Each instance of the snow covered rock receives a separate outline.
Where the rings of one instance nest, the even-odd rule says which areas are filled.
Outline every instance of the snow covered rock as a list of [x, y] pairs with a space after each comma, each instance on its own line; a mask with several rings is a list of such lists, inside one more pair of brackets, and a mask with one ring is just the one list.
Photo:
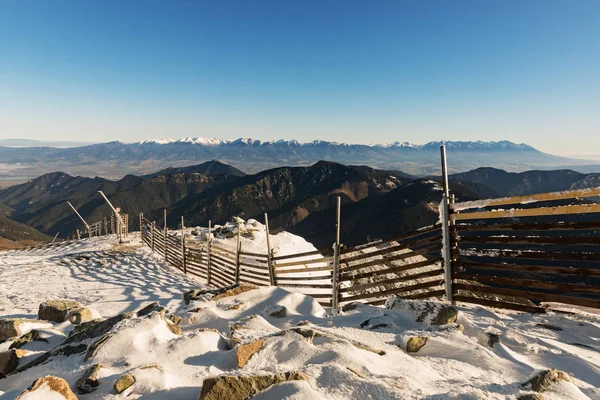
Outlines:
[[154, 312], [166, 312], [167, 310], [166, 308], [162, 306], [157, 302], [154, 302], [150, 304], [137, 311], [136, 315], [139, 317], [145, 316], [150, 314]]
[[285, 306], [279, 305], [275, 305], [267, 310], [266, 313], [269, 316], [276, 318], [282, 318], [286, 317], [287, 313], [287, 310]]
[[113, 387], [116, 393], [119, 394], [123, 392], [135, 384], [136, 380], [134, 376], [130, 374], [124, 374], [114, 383]]
[[0, 320], [0, 342], [8, 339], [22, 335], [28, 332], [32, 329], [40, 327], [52, 327], [52, 325], [45, 321], [14, 318], [5, 318]]
[[73, 311], [69, 314], [69, 321], [74, 325], [78, 325], [82, 323], [91, 321], [93, 319], [93, 315], [91, 310], [87, 308], [80, 308], [80, 309]]
[[4, 352], [0, 352], [0, 378], [9, 374], [17, 368], [19, 363], [19, 359], [23, 357], [26, 353], [26, 351], [17, 349], [12, 349]]
[[38, 317], [40, 320], [44, 320], [56, 322], [60, 323], [67, 320], [71, 312], [82, 308], [81, 304], [75, 301], [67, 300], [50, 300], [40, 304], [38, 312]]
[[86, 370], [83, 376], [79, 379], [77, 381], [75, 385], [76, 389], [79, 394], [87, 394], [92, 392], [96, 390], [99, 385], [99, 381], [97, 375], [99, 371], [104, 366], [101, 364], [95, 364]]
[[569, 374], [565, 372], [555, 369], [550, 370], [546, 370], [539, 373], [523, 384], [523, 387], [530, 388], [536, 392], [545, 394], [541, 398], [556, 399], [569, 399], [576, 400], [589, 398], [577, 387]]
[[236, 359], [238, 368], [243, 368], [247, 363], [252, 356], [259, 351], [260, 351], [264, 344], [265, 339], [261, 339], [245, 344], [236, 346]]
[[131, 318], [134, 314], [130, 312], [120, 314], [110, 318], [96, 322], [91, 321], [86, 325], [84, 329], [75, 334], [70, 336], [67, 340], [63, 344], [76, 343], [101, 336], [105, 334], [111, 330], [116, 324], [126, 319]]
[[77, 396], [72, 392], [67, 382], [62, 378], [54, 376], [44, 376], [34, 381], [32, 385], [27, 390], [17, 397], [17, 400], [50, 399], [57, 399], [61, 398], [68, 400], [78, 400]]
[[204, 380], [200, 396], [200, 400], [220, 400], [224, 399], [233, 400], [242, 400], [247, 399], [274, 385], [286, 382], [297, 381], [304, 381], [308, 382], [308, 378], [303, 372], [288, 372], [271, 375], [249, 376], [221, 376]]
[[424, 336], [415, 336], [417, 337], [412, 337], [407, 340], [405, 346], [405, 351], [408, 353], [415, 353], [425, 346], [428, 340], [428, 337]]
[[398, 310], [413, 317], [416, 322], [421, 322], [427, 325], [443, 325], [456, 322], [458, 312], [455, 307], [431, 301], [415, 300], [410, 300], [399, 298], [389, 298], [385, 304], [385, 308], [391, 310]]
[[31, 331], [22, 336], [17, 339], [10, 345], [9, 349], [19, 349], [25, 345], [31, 342], [35, 341], [39, 341], [49, 343], [49, 342], [46, 338], [42, 337], [41, 333], [37, 330], [31, 330]]
[[236, 284], [230, 286], [217, 289], [197, 289], [188, 291], [183, 294], [183, 298], [185, 305], [188, 305], [191, 301], [208, 299], [214, 301], [224, 298], [234, 296], [258, 288], [257, 286], [244, 283]]

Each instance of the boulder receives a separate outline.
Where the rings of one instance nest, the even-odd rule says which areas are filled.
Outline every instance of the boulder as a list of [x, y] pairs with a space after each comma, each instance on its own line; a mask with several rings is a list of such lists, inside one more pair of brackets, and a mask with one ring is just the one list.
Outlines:
[[458, 311], [455, 307], [438, 302], [432, 301], [416, 300], [412, 300], [397, 298], [391, 298], [386, 301], [385, 306], [386, 309], [395, 310], [399, 310], [411, 315], [416, 322], [421, 322], [427, 325], [443, 325], [456, 322]]
[[235, 296], [242, 293], [252, 290], [258, 289], [257, 286], [245, 283], [241, 283], [227, 288], [227, 287], [220, 290], [211, 297], [210, 301], [215, 301], [224, 298]]
[[154, 302], [150, 304], [141, 309], [137, 312], [137, 316], [140, 317], [148, 315], [152, 313], [157, 312], [166, 313], [167, 309], [159, 304], [158, 302]]
[[417, 337], [412, 337], [407, 340], [405, 346], [405, 351], [408, 353], [416, 353], [427, 344], [428, 338], [423, 336], [419, 336]]
[[478, 332], [477, 335], [477, 341], [481, 344], [488, 347], [492, 347], [496, 343], [500, 343], [501, 341], [500, 335], [496, 333], [484, 332]]
[[44, 376], [34, 381], [32, 385], [24, 392], [19, 396], [18, 395], [17, 400], [20, 399], [27, 394], [34, 392], [42, 387], [48, 390], [53, 391], [63, 396], [67, 400], [78, 400], [77, 396], [72, 392], [67, 382], [63, 379], [59, 377], [53, 376]]
[[69, 336], [72, 336], [85, 330], [99, 322], [103, 321], [103, 319], [99, 318], [84, 322], [83, 322], [78, 325], [74, 326], [72, 330], [69, 332]]
[[169, 317], [169, 318], [173, 324], [177, 325], [181, 322], [182, 318], [174, 314], [171, 314]]
[[301, 372], [288, 372], [278, 374], [254, 376], [222, 376], [205, 379], [203, 383], [200, 396], [200, 400], [220, 400], [224, 399], [231, 400], [242, 400], [247, 399], [272, 386], [281, 383], [292, 381], [309, 381], [307, 376]]
[[10, 345], [9, 349], [19, 349], [28, 343], [35, 341], [39, 341], [49, 343], [49, 341], [41, 336], [40, 332], [36, 330], [31, 330], [31, 331], [21, 336], [17, 339]]
[[114, 383], [113, 387], [116, 393], [119, 394], [121, 393], [133, 385], [136, 381], [135, 377], [133, 375], [129, 374], [124, 374]]
[[531, 386], [532, 390], [540, 393], [546, 391], [555, 384], [560, 383], [560, 381], [565, 381], [569, 383], [573, 383], [570, 375], [565, 372], [555, 369], [550, 370], [546, 370], [539, 373], [523, 384], [523, 386]]
[[50, 300], [40, 304], [38, 312], [38, 319], [56, 322], [63, 322], [68, 319], [69, 315], [72, 311], [79, 309], [83, 307], [76, 301], [64, 300]]
[[265, 340], [261, 339], [245, 344], [236, 346], [236, 354], [237, 366], [240, 368], [244, 367], [252, 356], [259, 351], [263, 347]]
[[93, 357], [95, 357], [100, 349], [101, 348], [105, 345], [114, 334], [114, 332], [105, 335], [91, 345], [89, 347], [84, 358], [84, 361], [86, 361]]
[[86, 308], [81, 308], [71, 312], [69, 316], [69, 321], [74, 325], [78, 325], [82, 323], [88, 322], [93, 320], [93, 318], [92, 311]]
[[0, 341], [4, 341], [11, 338], [19, 336], [26, 333], [20, 328], [21, 324], [27, 323], [30, 327], [32, 323], [33, 324], [38, 324], [44, 326], [51, 327], [51, 324], [45, 321], [14, 318], [8, 318], [4, 319], [0, 319]]
[[19, 363], [19, 359], [23, 357], [26, 353], [26, 351], [17, 349], [11, 349], [11, 350], [0, 352], [0, 377], [6, 376], [12, 372], [17, 369]]
[[546, 398], [542, 395], [538, 393], [531, 393], [533, 394], [528, 394], [522, 395], [517, 398], [517, 400], [545, 400]]
[[98, 371], [104, 367], [100, 364], [95, 364], [86, 370], [82, 377], [78, 379], [75, 385], [76, 391], [80, 394], [87, 394], [92, 392], [96, 390], [99, 385], [99, 381], [97, 377]]
[[90, 324], [75, 334], [69, 336], [63, 344], [76, 343], [101, 336], [105, 335], [108, 332], [118, 323], [123, 320], [133, 316], [133, 312], [129, 312], [96, 322], [92, 321], [79, 325]]
[[279, 305], [275, 305], [266, 311], [266, 315], [277, 318], [282, 318], [286, 317], [287, 313], [287, 310], [285, 306]]

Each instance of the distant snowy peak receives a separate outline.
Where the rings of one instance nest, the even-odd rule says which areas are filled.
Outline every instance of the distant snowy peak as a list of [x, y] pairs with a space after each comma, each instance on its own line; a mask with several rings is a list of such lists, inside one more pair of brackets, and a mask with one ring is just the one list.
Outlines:
[[167, 138], [147, 140], [139, 142], [138, 144], [188, 144], [204, 146], [239, 146], [262, 147], [276, 146], [281, 147], [353, 147], [392, 148], [418, 149], [429, 150], [437, 150], [441, 145], [445, 143], [448, 149], [462, 150], [524, 150], [533, 151], [537, 150], [526, 144], [519, 144], [509, 141], [490, 141], [486, 142], [482, 141], [434, 141], [423, 144], [414, 144], [407, 142], [402, 142], [398, 141], [386, 144], [351, 144], [332, 141], [315, 140], [310, 142], [301, 143], [296, 140], [286, 140], [282, 139], [274, 141], [263, 141], [250, 138], [240, 138], [232, 140], [213, 138], [193, 137], [188, 137], [180, 139]]

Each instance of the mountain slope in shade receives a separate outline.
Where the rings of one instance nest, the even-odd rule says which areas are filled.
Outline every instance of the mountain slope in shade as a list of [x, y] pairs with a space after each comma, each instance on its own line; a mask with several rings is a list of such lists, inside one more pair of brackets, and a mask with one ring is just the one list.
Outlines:
[[576, 189], [591, 188], [600, 186], [600, 174], [584, 174], [569, 170], [539, 171], [528, 171], [520, 173], [512, 173], [502, 170], [494, 168], [480, 168], [465, 173], [451, 174], [450, 180], [468, 182], [483, 185], [495, 192], [500, 196], [510, 196], [531, 194]]
[[241, 176], [247, 175], [245, 173], [229, 165], [220, 162], [216, 160], [212, 160], [201, 164], [181, 167], [172, 167], [144, 176], [146, 178], [150, 178], [163, 175], [168, 175], [176, 173], [184, 173], [182, 174], [195, 173], [213, 176], [218, 175]]
[[36, 230], [30, 226], [14, 221], [4, 216], [0, 216], [0, 249], [17, 248], [26, 245], [30, 245], [40, 243], [46, 243], [51, 242], [53, 238]]

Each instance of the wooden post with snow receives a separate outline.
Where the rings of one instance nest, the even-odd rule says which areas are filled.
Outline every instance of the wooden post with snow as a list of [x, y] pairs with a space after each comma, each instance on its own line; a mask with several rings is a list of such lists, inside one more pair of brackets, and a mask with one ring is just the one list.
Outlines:
[[181, 219], [181, 245], [183, 269], [184, 274], [187, 274], [186, 256], [185, 241], [185, 230], [184, 221], [184, 217], [182, 214]]
[[77, 240], [80, 240], [81, 239], [80, 234], [80, 233], [79, 229], [76, 229], [76, 236]]
[[268, 214], [266, 213], [264, 214], [265, 220], [265, 227], [267, 246], [267, 262], [269, 273], [270, 283], [271, 287], [276, 285], [275, 272], [273, 268], [272, 258], [273, 256], [271, 247], [270, 242], [269, 223], [268, 218]]
[[207, 283], [210, 284], [211, 282], [211, 248], [212, 236], [211, 221], [210, 219], [208, 225], [207, 246]]
[[72, 209], [75, 213], [81, 220], [82, 221], [86, 228], [88, 233], [88, 237], [92, 236], [91, 235], [90, 231], [90, 227], [80, 214], [76, 209], [71, 203], [67, 201], [67, 203]]
[[446, 299], [454, 305], [452, 274], [452, 246], [450, 226], [450, 195], [447, 165], [446, 149], [444, 144], [440, 146], [441, 163], [441, 167], [443, 186], [443, 194], [442, 203], [440, 207], [441, 213], [443, 241], [442, 254], [443, 258]]
[[334, 244], [333, 268], [332, 275], [332, 307], [337, 308], [339, 304], [340, 287], [339, 283], [340, 269], [340, 233], [341, 211], [341, 198], [339, 195], [337, 198], [336, 227], [336, 240]]
[[153, 221], [151, 225], [151, 247], [153, 254], [155, 250], [155, 242], [154, 238], [155, 234], [155, 221]]
[[143, 213], [140, 213], [139, 216], [139, 223], [140, 233], [141, 245], [143, 248], [144, 242], [144, 238], [143, 219]]
[[238, 231], [237, 229], [237, 234], [236, 255], [236, 260], [235, 279], [235, 283], [238, 284], [240, 280], [240, 260], [241, 242], [240, 237], [241, 233], [241, 229], [239, 221], [237, 224]]
[[167, 261], [167, 212], [166, 207], [163, 211], [164, 223], [163, 234], [164, 260]]

